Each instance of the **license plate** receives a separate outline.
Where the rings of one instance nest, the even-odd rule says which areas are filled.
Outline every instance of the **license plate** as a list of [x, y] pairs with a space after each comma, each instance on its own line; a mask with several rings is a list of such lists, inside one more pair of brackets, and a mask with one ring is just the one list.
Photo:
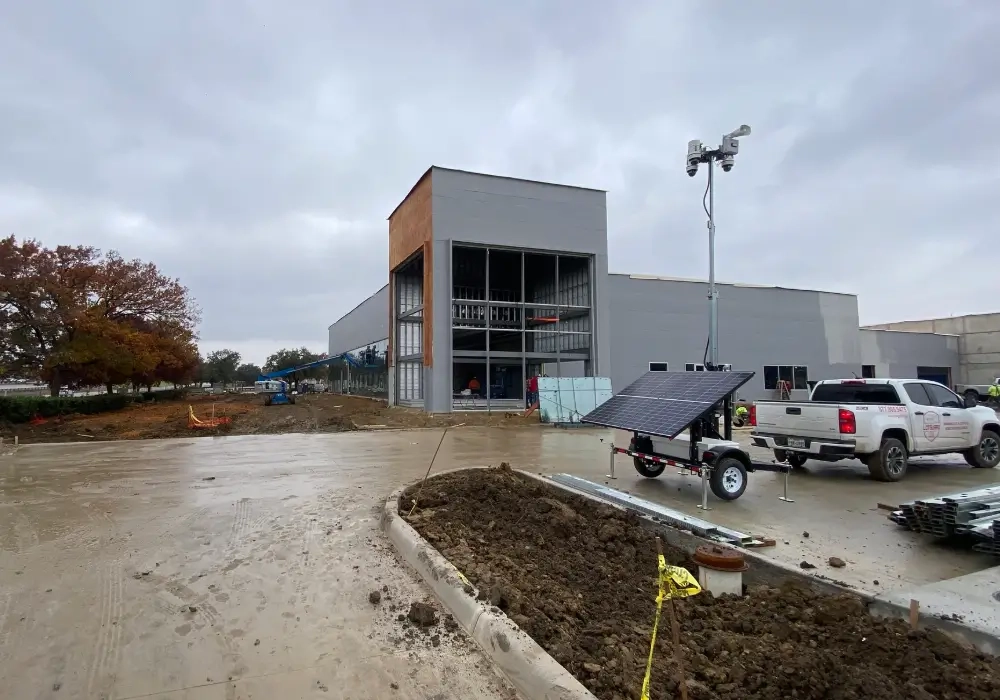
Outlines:
[[787, 442], [789, 447], [796, 448], [805, 448], [805, 440], [798, 438], [789, 438]]

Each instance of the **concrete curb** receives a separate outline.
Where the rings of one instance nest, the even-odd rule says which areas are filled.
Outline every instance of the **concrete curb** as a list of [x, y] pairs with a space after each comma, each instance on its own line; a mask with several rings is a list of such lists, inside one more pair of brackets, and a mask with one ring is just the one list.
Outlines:
[[477, 643], [526, 700], [596, 700], [595, 696], [504, 614], [476, 600], [474, 588], [462, 576], [459, 571], [397, 514], [403, 489], [399, 489], [387, 498], [381, 517], [381, 527], [405, 561], [416, 570], [459, 624]]

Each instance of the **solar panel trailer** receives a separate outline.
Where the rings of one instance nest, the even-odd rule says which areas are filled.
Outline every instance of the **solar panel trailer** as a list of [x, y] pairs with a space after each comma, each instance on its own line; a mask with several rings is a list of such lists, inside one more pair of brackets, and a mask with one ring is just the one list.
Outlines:
[[[669, 465], [700, 476], [702, 481], [702, 508], [708, 511], [707, 494], [709, 487], [718, 498], [729, 501], [739, 498], [746, 489], [748, 473], [759, 470], [785, 473], [786, 479], [784, 500], [791, 502], [787, 495], [787, 465], [754, 462], [732, 437], [733, 395], [755, 375], [752, 371], [671, 372], [650, 371], [581, 419], [582, 422], [633, 432], [628, 449], [611, 445], [612, 479], [615, 454], [631, 455], [637, 473], [648, 478], [658, 478]], [[719, 413], [723, 416], [723, 432], [719, 432]]]

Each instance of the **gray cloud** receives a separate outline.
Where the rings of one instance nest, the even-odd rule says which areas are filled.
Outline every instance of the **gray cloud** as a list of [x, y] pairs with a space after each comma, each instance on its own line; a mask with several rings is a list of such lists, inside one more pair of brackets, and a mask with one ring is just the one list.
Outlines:
[[387, 215], [427, 166], [434, 164], [608, 188], [611, 269], [698, 277], [708, 268], [700, 179], [689, 180], [680, 165], [688, 138], [712, 142], [743, 121], [754, 126], [733, 172], [718, 178], [719, 278], [857, 292], [865, 322], [994, 310], [1000, 286], [986, 265], [999, 220], [991, 204], [1000, 182], [999, 151], [990, 131], [1000, 115], [997, 36], [1000, 9], [983, 2], [775, 3], [598, 2], [426, 3], [226, 2], [108, 3], [61, 0], [30, 4], [3, 0], [0, 31], [0, 219], [4, 231], [50, 243], [79, 242], [153, 260], [188, 284], [204, 309], [203, 347], [234, 346], [255, 361], [282, 344], [324, 347], [326, 326], [386, 281]]

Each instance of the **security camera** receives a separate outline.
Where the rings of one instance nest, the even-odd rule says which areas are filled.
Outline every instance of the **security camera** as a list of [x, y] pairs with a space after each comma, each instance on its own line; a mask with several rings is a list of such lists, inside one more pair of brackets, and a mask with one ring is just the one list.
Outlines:
[[694, 177], [697, 172], [699, 163], [702, 158], [702, 142], [699, 140], [691, 140], [688, 144], [688, 149], [686, 159], [686, 169], [687, 173], [690, 177]]
[[721, 162], [721, 166], [724, 172], [728, 172], [731, 171], [734, 165], [734, 157], [731, 155], [725, 155]]

